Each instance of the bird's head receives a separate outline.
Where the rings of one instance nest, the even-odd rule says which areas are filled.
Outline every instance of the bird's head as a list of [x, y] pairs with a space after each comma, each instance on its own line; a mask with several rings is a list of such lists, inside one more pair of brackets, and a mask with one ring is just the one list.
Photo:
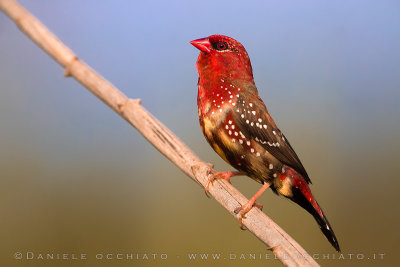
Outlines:
[[223, 35], [210, 35], [212, 36], [191, 41], [191, 44], [200, 50], [200, 54], [197, 63], [197, 68], [199, 72], [200, 79], [216, 79], [220, 78], [244, 80], [249, 82], [253, 81], [252, 69], [249, 57], [243, 45], [234, 39]]

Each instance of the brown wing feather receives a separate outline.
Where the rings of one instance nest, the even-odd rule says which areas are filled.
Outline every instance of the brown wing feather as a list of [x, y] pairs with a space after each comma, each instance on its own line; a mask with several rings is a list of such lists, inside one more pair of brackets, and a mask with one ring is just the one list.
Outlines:
[[[236, 112], [234, 112], [237, 117], [237, 122], [241, 130], [246, 137], [253, 139], [260, 144], [271, 154], [277, 159], [286, 165], [291, 167], [303, 176], [307, 183], [312, 183], [307, 173], [300, 160], [287, 139], [279, 129], [271, 117], [265, 105], [257, 93], [256, 89], [252, 90], [247, 90], [248, 93], [243, 93], [239, 94]], [[251, 99], [247, 104], [244, 99]]]

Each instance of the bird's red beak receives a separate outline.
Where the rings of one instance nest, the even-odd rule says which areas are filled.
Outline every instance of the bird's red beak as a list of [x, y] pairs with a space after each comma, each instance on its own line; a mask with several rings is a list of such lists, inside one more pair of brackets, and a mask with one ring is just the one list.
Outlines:
[[190, 44], [191, 44], [197, 48], [201, 51], [209, 53], [211, 50], [211, 44], [208, 38], [201, 38], [203, 39], [199, 39], [191, 41]]

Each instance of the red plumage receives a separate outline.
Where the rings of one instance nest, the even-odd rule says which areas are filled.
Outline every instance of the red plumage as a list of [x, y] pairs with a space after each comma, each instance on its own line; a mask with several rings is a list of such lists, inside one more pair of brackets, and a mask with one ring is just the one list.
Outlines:
[[237, 41], [229, 37], [220, 35], [213, 35], [206, 38], [195, 40], [190, 42], [201, 51], [197, 63], [197, 68], [199, 73], [198, 88], [198, 109], [200, 125], [206, 139], [216, 152], [239, 172], [216, 173], [213, 178], [220, 178], [229, 180], [231, 176], [244, 174], [264, 185], [247, 204], [235, 210], [239, 212], [239, 221], [242, 228], [242, 219], [249, 210], [255, 205], [255, 201], [266, 188], [270, 187], [276, 193], [284, 196], [297, 203], [313, 215], [325, 235], [336, 250], [340, 251], [339, 245], [333, 231], [320, 207], [314, 198], [308, 186], [311, 182], [305, 169], [287, 139], [279, 129], [270, 115], [265, 105], [259, 96], [254, 81], [250, 60], [244, 47]]

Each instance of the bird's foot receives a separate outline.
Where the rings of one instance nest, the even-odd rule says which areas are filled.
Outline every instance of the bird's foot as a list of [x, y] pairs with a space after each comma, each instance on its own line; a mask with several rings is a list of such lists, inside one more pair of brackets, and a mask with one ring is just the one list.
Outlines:
[[241, 173], [237, 171], [229, 172], [217, 172], [213, 170], [210, 170], [210, 177], [207, 184], [205, 188], [205, 193], [207, 197], [210, 197], [209, 194], [208, 195], [210, 185], [213, 185], [213, 182], [218, 179], [222, 179], [227, 181], [230, 183], [231, 183], [230, 181], [231, 177], [236, 176], [241, 174]]
[[250, 198], [248, 202], [244, 205], [235, 209], [234, 212], [236, 214], [240, 213], [239, 214], [239, 225], [242, 230], [245, 230], [243, 226], [243, 218], [247, 218], [245, 216], [251, 209], [254, 206], [262, 210], [263, 206], [262, 205], [255, 202], [256, 201], [258, 197], [260, 197], [263, 192], [272, 184], [265, 182], [261, 188], [257, 192], [254, 196]]
[[235, 209], [234, 212], [235, 214], [239, 214], [239, 226], [242, 230], [246, 230], [245, 229], [242, 222], [243, 218], [247, 218], [246, 217], [245, 215], [253, 208], [251, 207], [256, 207], [261, 210], [263, 209], [263, 205], [259, 203], [257, 203], [251, 200], [249, 200], [246, 204]]

